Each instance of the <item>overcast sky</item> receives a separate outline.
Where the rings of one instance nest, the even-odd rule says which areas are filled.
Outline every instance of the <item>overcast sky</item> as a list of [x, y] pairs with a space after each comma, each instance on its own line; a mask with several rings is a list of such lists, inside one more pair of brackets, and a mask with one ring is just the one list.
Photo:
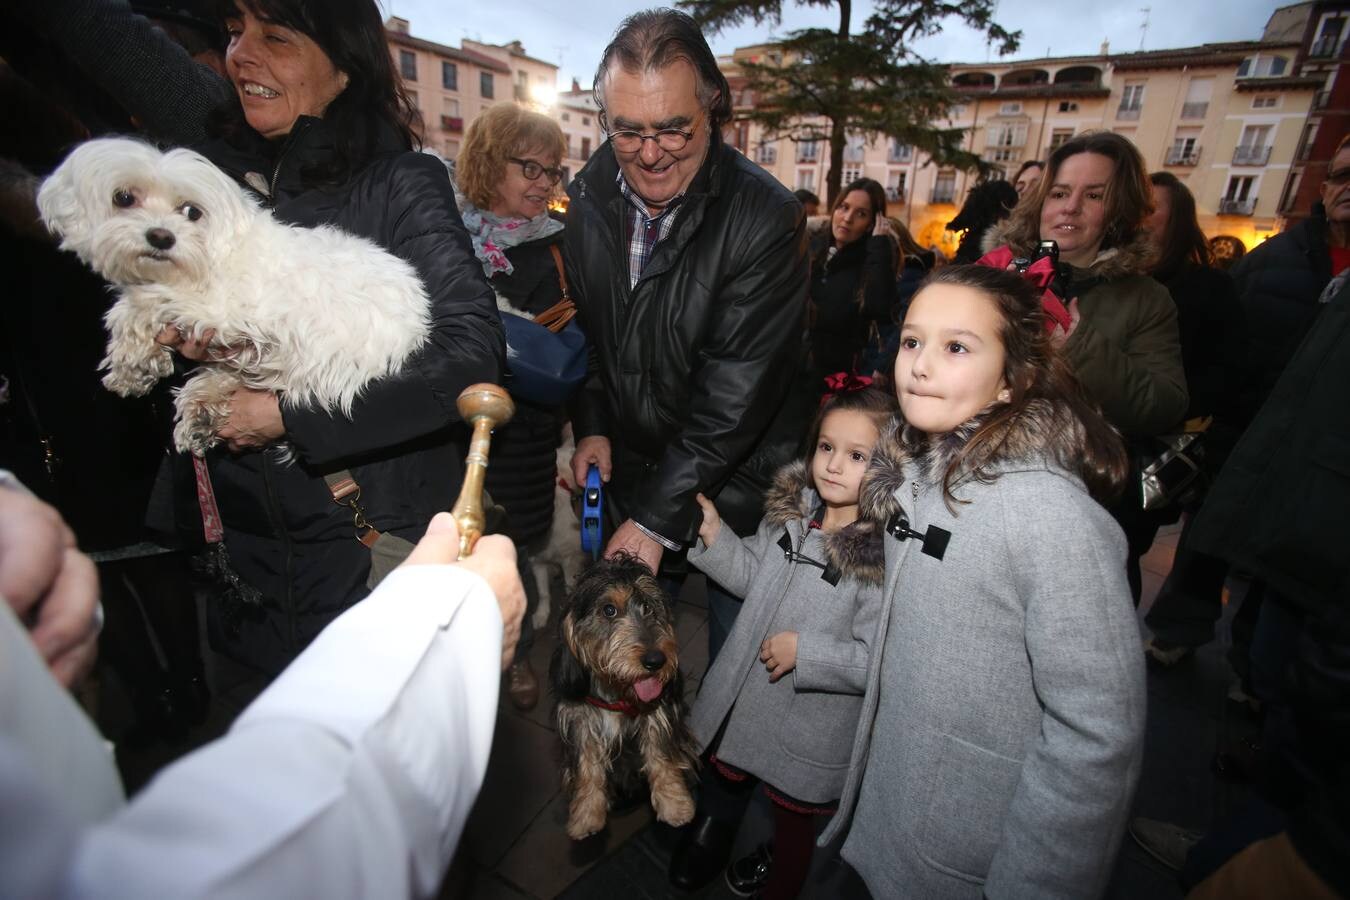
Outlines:
[[[1020, 51], [1007, 59], [1098, 53], [1102, 40], [1109, 40], [1112, 52], [1128, 52], [1140, 49], [1143, 7], [1152, 5], [1143, 49], [1159, 49], [1215, 42], [1258, 39], [1276, 3], [1269, 0], [1169, 0], [1138, 0], [1112, 3], [1101, 0], [1004, 0], [996, 18], [1006, 29], [1023, 31]], [[648, 7], [642, 0], [622, 0], [614, 4], [583, 0], [547, 3], [529, 0], [379, 0], [386, 11], [410, 20], [412, 35], [456, 47], [463, 37], [498, 44], [520, 39], [530, 55], [560, 65], [559, 86], [565, 89], [573, 76], [589, 87], [599, 56], [624, 14]], [[784, 2], [784, 21], [778, 29], [750, 25], [709, 37], [715, 53], [728, 54], [736, 47], [760, 42], [793, 29], [813, 26], [838, 27], [838, 12]], [[943, 62], [984, 62], [988, 57], [984, 42], [977, 33], [952, 21], [942, 33], [923, 42], [921, 53]], [[865, 0], [854, 7], [854, 31], [861, 26], [872, 6]]]

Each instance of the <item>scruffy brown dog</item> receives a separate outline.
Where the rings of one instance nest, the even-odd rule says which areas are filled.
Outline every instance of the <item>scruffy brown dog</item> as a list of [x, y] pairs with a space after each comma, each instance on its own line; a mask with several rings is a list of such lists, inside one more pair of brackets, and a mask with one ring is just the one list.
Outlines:
[[613, 797], [636, 793], [644, 775], [657, 819], [678, 827], [691, 820], [695, 809], [687, 782], [696, 765], [693, 743], [684, 721], [686, 712], [673, 620], [673, 604], [644, 564], [628, 555], [597, 562], [583, 572], [566, 603], [560, 623], [560, 641], [550, 665], [551, 688], [558, 700], [556, 716], [565, 756], [564, 786], [571, 794], [567, 833], [577, 841], [603, 829]]

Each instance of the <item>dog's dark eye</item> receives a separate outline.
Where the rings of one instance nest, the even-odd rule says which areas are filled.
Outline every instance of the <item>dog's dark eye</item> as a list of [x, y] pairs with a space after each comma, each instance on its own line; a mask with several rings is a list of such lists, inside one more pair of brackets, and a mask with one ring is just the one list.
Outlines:
[[203, 215], [203, 211], [199, 208], [189, 203], [182, 206], [179, 211], [190, 221], [198, 221]]
[[613, 618], [617, 615], [618, 611], [616, 606], [612, 604], [605, 604], [602, 608], [602, 614], [607, 618]]
[[123, 190], [119, 190], [114, 193], [113, 201], [116, 206], [122, 208], [128, 208], [134, 206], [136, 201], [135, 196], [129, 191]]

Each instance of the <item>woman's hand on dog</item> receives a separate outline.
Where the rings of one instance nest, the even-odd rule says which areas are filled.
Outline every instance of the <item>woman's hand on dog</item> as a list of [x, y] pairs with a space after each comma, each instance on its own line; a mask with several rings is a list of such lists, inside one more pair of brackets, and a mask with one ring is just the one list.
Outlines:
[[706, 547], [711, 547], [716, 539], [721, 527], [721, 519], [714, 503], [701, 493], [697, 493], [696, 499], [702, 511], [702, 523], [697, 534]]
[[279, 407], [279, 399], [277, 393], [246, 388], [239, 388], [231, 396], [229, 418], [217, 433], [232, 452], [238, 453], [253, 449], [261, 449], [280, 439], [285, 433], [285, 426]]
[[759, 658], [769, 672], [770, 683], [775, 682], [795, 668], [798, 643], [798, 632], [780, 632], [768, 638], [762, 643]]
[[503, 622], [502, 671], [508, 669], [514, 658], [526, 602], [524, 589], [517, 566], [517, 556], [514, 544], [506, 536], [492, 535], [480, 537], [468, 559], [457, 563], [459, 548], [459, 531], [454, 519], [449, 513], [441, 512], [432, 518], [424, 535], [403, 565], [455, 564], [478, 575], [486, 581], [497, 599]]
[[164, 326], [155, 339], [156, 343], [174, 350], [184, 357], [198, 362], [214, 360], [220, 358], [219, 352], [212, 354], [211, 345], [215, 337], [214, 329], [206, 329], [198, 340], [186, 336], [182, 329], [175, 325], [170, 324]]

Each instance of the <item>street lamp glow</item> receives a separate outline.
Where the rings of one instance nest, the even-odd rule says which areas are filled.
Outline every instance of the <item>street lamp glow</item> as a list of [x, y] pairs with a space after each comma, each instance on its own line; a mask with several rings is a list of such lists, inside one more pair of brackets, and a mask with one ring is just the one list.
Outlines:
[[556, 101], [557, 93], [555, 87], [542, 83], [536, 83], [531, 86], [530, 92], [532, 100], [541, 106], [548, 107], [553, 105]]

